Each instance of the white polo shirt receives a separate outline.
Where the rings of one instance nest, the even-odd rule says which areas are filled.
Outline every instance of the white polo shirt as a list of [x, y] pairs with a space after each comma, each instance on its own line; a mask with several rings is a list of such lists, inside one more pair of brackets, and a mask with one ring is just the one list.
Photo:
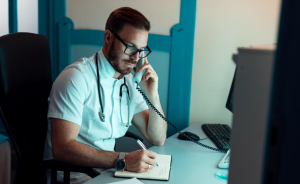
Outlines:
[[[80, 126], [80, 131], [76, 139], [78, 141], [98, 149], [110, 151], [114, 151], [115, 139], [124, 136], [128, 128], [122, 124], [122, 119], [125, 124], [128, 120], [128, 115], [131, 122], [133, 115], [148, 109], [148, 107], [141, 94], [136, 89], [136, 84], [132, 82], [132, 75], [129, 74], [125, 76], [126, 81], [129, 91], [130, 100], [127, 106], [126, 98], [120, 98], [120, 87], [125, 82], [123, 78], [119, 80], [113, 78], [115, 71], [103, 54], [101, 50], [98, 54], [98, 62], [101, 87], [101, 95], [102, 103], [104, 106], [105, 122], [101, 121], [98, 114], [101, 109], [98, 95], [97, 82], [97, 76], [95, 60], [95, 54], [89, 58], [83, 58], [65, 68], [57, 78], [54, 83], [49, 98], [49, 103], [48, 118], [57, 118], [72, 122]], [[53, 158], [51, 148], [51, 121], [48, 119], [48, 129], [45, 150], [44, 159], [49, 159]]]

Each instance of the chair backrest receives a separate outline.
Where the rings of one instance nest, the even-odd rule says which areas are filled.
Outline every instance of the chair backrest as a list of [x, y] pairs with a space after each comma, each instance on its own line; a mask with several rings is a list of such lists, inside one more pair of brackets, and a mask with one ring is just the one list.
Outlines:
[[4, 124], [17, 155], [18, 161], [18, 166], [14, 184], [23, 182], [31, 178], [31, 183], [38, 183], [33, 181], [38, 181], [38, 177], [42, 176], [43, 181], [45, 176], [43, 169], [35, 170], [33, 166], [43, 160], [44, 147], [47, 130], [47, 116], [48, 104], [47, 100], [52, 86], [51, 71], [50, 49], [47, 37], [40, 35], [29, 33], [14, 33], [0, 37], [0, 116]]

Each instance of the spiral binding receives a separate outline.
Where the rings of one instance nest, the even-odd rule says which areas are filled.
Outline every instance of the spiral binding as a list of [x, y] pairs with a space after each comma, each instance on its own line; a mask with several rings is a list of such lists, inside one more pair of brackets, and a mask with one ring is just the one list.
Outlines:
[[136, 84], [137, 82], [137, 86], [136, 88], [141, 94], [149, 106], [151, 106], [152, 109], [165, 121], [170, 125], [175, 128], [177, 132], [190, 140], [190, 141], [194, 142], [194, 143], [211, 150], [219, 152], [225, 153], [228, 151], [226, 150], [222, 150], [211, 147], [196, 141], [190, 137], [191, 136], [186, 135], [180, 131], [179, 130], [176, 126], [169, 121], [155, 108], [146, 95], [139, 87], [140, 85], [137, 81]]

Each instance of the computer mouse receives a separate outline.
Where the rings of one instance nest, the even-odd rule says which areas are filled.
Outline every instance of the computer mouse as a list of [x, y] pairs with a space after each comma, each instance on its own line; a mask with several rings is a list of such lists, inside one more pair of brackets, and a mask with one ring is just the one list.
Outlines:
[[190, 137], [196, 141], [199, 141], [200, 140], [199, 136], [196, 135], [196, 134], [189, 132], [183, 132], [183, 133], [178, 135], [178, 139], [183, 140], [185, 140], [192, 141], [183, 135], [181, 134], [184, 134]]
[[216, 177], [219, 179], [224, 180], [228, 180], [228, 170], [223, 170], [225, 171], [220, 171], [216, 173]]

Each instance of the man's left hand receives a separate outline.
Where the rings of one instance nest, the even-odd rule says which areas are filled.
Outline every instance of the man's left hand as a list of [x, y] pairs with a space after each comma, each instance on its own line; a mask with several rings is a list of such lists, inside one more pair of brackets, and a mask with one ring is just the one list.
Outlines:
[[155, 71], [149, 63], [147, 59], [147, 57], [145, 57], [144, 60], [144, 65], [141, 66], [138, 72], [139, 72], [145, 69], [145, 73], [144, 73], [142, 78], [140, 84], [144, 90], [147, 94], [147, 95], [154, 96], [158, 95], [158, 77]]

